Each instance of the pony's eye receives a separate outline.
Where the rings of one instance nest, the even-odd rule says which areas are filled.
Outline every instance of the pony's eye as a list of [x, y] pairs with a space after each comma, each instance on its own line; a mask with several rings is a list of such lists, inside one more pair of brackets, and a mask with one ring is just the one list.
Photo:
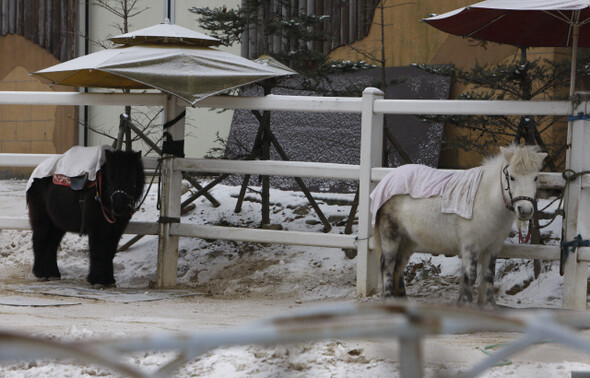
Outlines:
[[514, 176], [510, 175], [510, 179], [511, 181], [515, 181], [515, 180]]

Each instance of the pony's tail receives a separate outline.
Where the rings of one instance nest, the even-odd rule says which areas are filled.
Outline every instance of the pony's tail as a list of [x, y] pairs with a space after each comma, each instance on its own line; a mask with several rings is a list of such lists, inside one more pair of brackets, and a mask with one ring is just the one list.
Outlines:
[[380, 221], [381, 215], [380, 209], [376, 215], [375, 224], [373, 228], [374, 252], [379, 259], [380, 265], [380, 272], [378, 281], [381, 287], [381, 297], [384, 298], [385, 296], [385, 289], [383, 281], [384, 269], [385, 269], [384, 264], [384, 259], [382, 251], [381, 239], [379, 230], [380, 228]]

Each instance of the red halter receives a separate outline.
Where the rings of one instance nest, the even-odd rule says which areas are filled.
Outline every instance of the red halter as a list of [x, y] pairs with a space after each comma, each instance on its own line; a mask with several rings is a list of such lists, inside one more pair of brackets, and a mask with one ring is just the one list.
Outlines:
[[100, 170], [98, 173], [98, 177], [97, 194], [96, 199], [99, 201], [103, 215], [105, 219], [108, 223], [113, 224], [117, 221], [114, 217], [110, 218], [107, 213], [107, 210], [106, 210], [101, 198], [102, 192], [102, 173]]

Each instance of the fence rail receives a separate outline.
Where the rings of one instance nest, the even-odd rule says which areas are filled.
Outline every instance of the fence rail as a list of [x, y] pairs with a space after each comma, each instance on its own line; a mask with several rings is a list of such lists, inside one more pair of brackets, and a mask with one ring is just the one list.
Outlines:
[[[168, 276], [175, 275], [174, 244], [179, 236], [307, 245], [341, 248], [356, 248], [359, 252], [357, 258], [357, 294], [370, 295], [376, 288], [377, 265], [376, 258], [371, 251], [372, 245], [368, 195], [375, 184], [389, 171], [385, 168], [380, 168], [383, 114], [476, 114], [499, 115], [559, 115], [566, 116], [585, 111], [588, 102], [548, 101], [472, 101], [450, 100], [384, 100], [381, 92], [373, 88], [367, 88], [361, 98], [315, 97], [270, 95], [262, 97], [214, 96], [197, 103], [196, 107], [302, 112], [343, 113], [361, 113], [360, 163], [356, 165], [290, 161], [241, 161], [173, 158], [164, 169], [170, 177], [163, 177], [162, 198], [166, 200], [160, 215], [173, 218], [179, 216], [179, 171], [239, 174], [272, 175], [321, 178], [359, 181], [359, 218], [357, 235], [340, 235], [321, 233], [259, 230], [184, 224], [174, 224], [163, 226], [157, 223], [135, 222], [130, 223], [127, 232], [142, 234], [158, 234], [160, 238], [170, 239], [159, 245], [168, 256], [166, 271]], [[118, 105], [122, 104], [164, 106], [167, 119], [171, 119], [185, 106], [174, 99], [158, 93], [128, 94], [101, 93], [0, 92], [0, 104], [63, 105]], [[556, 261], [559, 257], [558, 247], [505, 245], [500, 257], [539, 258]], [[34, 166], [48, 155], [30, 155], [0, 154], [0, 166]], [[566, 181], [557, 173], [542, 173], [540, 177], [540, 187], [549, 189], [562, 188]], [[28, 228], [27, 220], [0, 218], [0, 227], [24, 229]], [[580, 179], [570, 194], [590, 187], [590, 177]], [[590, 260], [590, 255], [585, 248], [580, 248], [577, 258], [578, 262], [585, 263]], [[146, 168], [153, 169], [157, 163], [155, 159], [145, 159]], [[175, 132], [184, 136], [183, 126]], [[169, 279], [165, 282], [175, 282], [175, 278]], [[572, 223], [585, 226], [585, 222]], [[578, 136], [583, 139], [578, 127]]]
[[[284, 175], [287, 171], [291, 176], [348, 180], [359, 180], [360, 169], [358, 165], [301, 162], [297, 161], [242, 161], [199, 159], [175, 159], [174, 169], [188, 172], [250, 174], [255, 175]], [[351, 249], [357, 249], [356, 235], [344, 235], [308, 232], [263, 230], [203, 225], [181, 224], [171, 226], [171, 235], [175, 236], [238, 241], [272, 243]], [[559, 248], [552, 246], [533, 246], [506, 244], [499, 257], [505, 257], [555, 260], [559, 260]], [[0, 154], [0, 166], [23, 167], [34, 167], [46, 158], [57, 156], [52, 154]], [[125, 231], [125, 234], [158, 235], [158, 223], [131, 221]], [[539, 177], [539, 189], [552, 189], [563, 187], [564, 180], [559, 173], [541, 173]], [[28, 218], [0, 217], [0, 229], [9, 229], [30, 230]], [[373, 168], [371, 177], [373, 182], [379, 182], [392, 168]], [[144, 166], [148, 169], [153, 169], [157, 164], [157, 158], [144, 158]], [[448, 255], [457, 255], [458, 251], [448, 251]]]
[[[97, 362], [116, 371], [133, 376], [145, 376], [120, 359], [127, 352], [151, 350], [177, 350], [182, 357], [154, 372], [154, 377], [169, 374], [180, 365], [218, 346], [256, 343], [261, 344], [315, 340], [327, 337], [340, 338], [394, 335], [400, 342], [400, 372], [405, 378], [422, 374], [421, 339], [424, 335], [503, 330], [524, 332], [524, 337], [495, 355], [476, 365], [465, 375], [475, 376], [505, 357], [537, 342], [550, 338], [590, 354], [590, 344], [576, 334], [575, 329], [590, 327], [587, 317], [561, 312], [549, 315], [529, 316], [480, 312], [467, 309], [453, 309], [419, 305], [347, 305], [316, 309], [274, 318], [235, 330], [210, 332], [205, 334], [158, 335], [107, 341], [94, 340], [73, 345], [0, 332], [0, 360], [71, 357]], [[174, 240], [181, 236], [214, 239], [308, 245], [337, 248], [358, 249], [357, 264], [357, 294], [368, 295], [376, 286], [376, 258], [371, 251], [372, 247], [368, 194], [375, 183], [383, 178], [390, 169], [380, 167], [383, 114], [427, 114], [570, 115], [584, 112], [590, 103], [553, 102], [422, 100], [384, 100], [378, 90], [366, 89], [362, 98], [337, 98], [281, 96], [249, 97], [215, 96], [198, 103], [198, 107], [316, 112], [361, 113], [360, 165], [350, 165], [326, 163], [259, 161], [228, 161], [177, 158], [165, 161], [162, 196], [171, 212], [161, 213], [167, 216], [179, 214], [179, 188], [180, 176], [166, 177], [180, 171], [313, 177], [359, 181], [359, 219], [357, 235], [234, 228], [180, 223], [163, 225], [155, 222], [130, 222], [126, 233], [156, 235], [169, 241], [168, 249], [174, 250]], [[164, 106], [169, 120], [180, 106], [165, 95], [156, 93], [139, 94], [27, 92], [0, 92], [0, 104], [61, 105], [141, 105]], [[590, 247], [580, 247], [566, 268], [566, 282], [564, 286], [564, 307], [586, 308], [587, 265], [590, 261]], [[559, 247], [506, 244], [499, 257], [557, 260], [560, 256]], [[589, 139], [583, 117], [569, 125], [575, 131], [568, 165], [579, 171], [588, 169], [590, 157], [581, 152], [580, 143]], [[590, 188], [590, 177], [586, 176], [568, 186], [569, 209], [590, 205], [584, 188]], [[51, 155], [0, 154], [0, 166], [19, 167], [33, 167]], [[559, 173], [541, 173], [539, 187], [546, 189], [562, 188], [566, 182]], [[27, 218], [0, 217], [0, 229], [30, 229]], [[576, 227], [567, 233], [588, 231], [590, 221], [583, 212], [567, 221]], [[177, 274], [173, 259], [162, 269], [170, 274]], [[145, 169], [154, 169], [158, 163], [156, 159], [145, 158]]]

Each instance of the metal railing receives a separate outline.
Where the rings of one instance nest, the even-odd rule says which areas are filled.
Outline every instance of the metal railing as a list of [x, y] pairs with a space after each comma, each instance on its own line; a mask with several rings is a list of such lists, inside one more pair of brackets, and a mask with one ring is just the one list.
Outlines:
[[[475, 377], [516, 353], [540, 343], [554, 342], [590, 355], [590, 342], [581, 336], [577, 331], [590, 328], [590, 317], [582, 313], [544, 310], [522, 312], [516, 311], [491, 312], [473, 309], [410, 303], [352, 304], [331, 304], [286, 313], [253, 322], [233, 329], [196, 332], [188, 330], [178, 333], [153, 333], [141, 336], [129, 336], [117, 339], [92, 339], [70, 342], [12, 332], [0, 331], [0, 362], [29, 361], [44, 359], [76, 359], [83, 362], [97, 364], [114, 372], [132, 377], [171, 377], [176, 370], [208, 352], [220, 347], [247, 345], [271, 346], [285, 344], [321, 341], [329, 339], [348, 340], [375, 338], [392, 340], [397, 339], [399, 350], [398, 360], [400, 376], [406, 378], [423, 377], [424, 362], [422, 347], [423, 339], [431, 336], [480, 332], [503, 332], [520, 333], [514, 342], [509, 343], [493, 354], [474, 364], [462, 377]], [[127, 355], [136, 352], [176, 352], [176, 357], [152, 373], [145, 372], [128, 362]]]

